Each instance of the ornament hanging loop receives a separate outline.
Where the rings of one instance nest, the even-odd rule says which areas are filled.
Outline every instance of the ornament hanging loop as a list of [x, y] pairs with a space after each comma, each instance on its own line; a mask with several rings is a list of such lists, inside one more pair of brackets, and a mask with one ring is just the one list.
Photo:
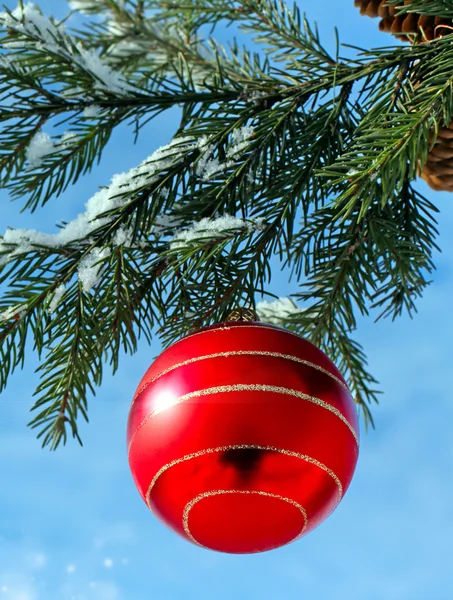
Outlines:
[[253, 309], [247, 308], [236, 308], [229, 314], [226, 320], [229, 321], [244, 321], [242, 322], [253, 321], [258, 322], [259, 320], [257, 313]]

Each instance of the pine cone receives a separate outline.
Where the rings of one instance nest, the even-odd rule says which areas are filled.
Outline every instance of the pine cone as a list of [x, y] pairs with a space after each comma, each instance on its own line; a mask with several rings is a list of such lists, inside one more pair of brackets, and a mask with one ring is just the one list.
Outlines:
[[452, 32], [453, 24], [451, 20], [435, 16], [429, 16], [416, 13], [412, 13], [400, 15], [396, 15], [396, 11], [399, 6], [410, 5], [412, 0], [401, 0], [400, 5], [384, 6], [386, 0], [354, 0], [354, 5], [360, 9], [360, 14], [372, 17], [380, 17], [379, 30], [391, 33], [396, 37], [402, 41], [411, 41], [407, 34], [419, 34], [419, 42], [429, 41]]
[[[429, 152], [427, 161], [422, 170], [419, 174], [421, 178], [425, 180], [432, 189], [439, 191], [453, 191], [453, 120], [448, 127], [439, 128], [438, 135], [432, 150]], [[428, 141], [432, 144], [432, 136]]]

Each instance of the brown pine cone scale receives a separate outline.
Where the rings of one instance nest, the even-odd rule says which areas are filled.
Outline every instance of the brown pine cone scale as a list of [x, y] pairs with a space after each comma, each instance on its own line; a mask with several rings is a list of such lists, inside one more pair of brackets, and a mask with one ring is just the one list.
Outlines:
[[[386, 0], [354, 0], [355, 6], [359, 8], [361, 14], [371, 17], [380, 17], [379, 30], [391, 33], [401, 41], [410, 41], [408, 34], [419, 34], [419, 41], [429, 41], [447, 34], [451, 33], [453, 26], [453, 21], [435, 16], [421, 15], [417, 13], [412, 13], [401, 15], [396, 14], [397, 5], [385, 6]], [[411, 4], [411, 0], [402, 0], [400, 6]]]
[[[453, 121], [448, 128], [446, 127], [439, 128], [438, 136], [434, 145], [428, 155], [427, 161], [420, 173], [420, 177], [425, 180], [432, 189], [439, 191], [453, 191]], [[432, 142], [432, 136], [430, 142]]]

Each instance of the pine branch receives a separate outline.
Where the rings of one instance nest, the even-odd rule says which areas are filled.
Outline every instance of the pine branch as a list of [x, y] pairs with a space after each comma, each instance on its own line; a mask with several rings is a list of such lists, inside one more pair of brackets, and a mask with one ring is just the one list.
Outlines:
[[165, 326], [158, 331], [162, 336], [164, 345], [168, 345], [181, 337], [181, 333], [196, 330], [207, 324], [224, 320], [229, 312], [237, 305], [254, 305], [255, 293], [261, 292], [270, 278], [269, 232], [264, 225], [258, 224], [257, 230], [262, 232], [254, 235], [251, 222], [247, 231], [244, 223], [242, 236], [237, 230], [238, 226], [225, 228], [221, 233], [211, 230], [210, 235], [192, 239], [182, 247], [170, 248], [167, 255], [169, 267], [177, 274], [168, 280], [172, 282], [168, 295], [170, 318], [166, 320]]
[[79, 11], [84, 14], [88, 15], [92, 15], [101, 13], [107, 10], [112, 7], [116, 7], [117, 3], [113, 1], [109, 0], [69, 0], [69, 5], [72, 11]]
[[95, 338], [93, 334], [94, 324], [93, 314], [89, 299], [83, 292], [81, 284], [77, 283], [67, 293], [68, 302], [64, 320], [58, 325], [51, 323], [53, 338], [58, 341], [48, 353], [45, 360], [37, 370], [42, 374], [40, 383], [35, 393], [39, 396], [32, 410], [39, 411], [29, 424], [33, 428], [40, 428], [38, 439], [42, 437], [42, 447], [47, 446], [54, 451], [61, 442], [66, 443], [68, 425], [73, 436], [82, 444], [77, 425], [78, 412], [88, 423], [87, 404], [87, 391], [95, 392], [91, 381], [100, 384], [102, 374], [102, 364], [94, 349]]
[[[45, 353], [33, 423], [46, 445], [55, 448], [71, 433], [78, 439], [77, 412], [87, 418], [87, 394], [100, 384], [103, 364], [108, 361], [116, 371], [122, 351], [134, 353], [141, 334], [150, 342], [156, 329], [166, 345], [194, 327], [221, 320], [238, 304], [254, 307], [256, 294], [267, 294], [273, 254], [278, 253], [299, 279], [301, 304], [284, 323], [321, 346], [347, 376], [356, 400], [370, 423], [369, 403], [376, 400], [375, 380], [368, 372], [362, 347], [349, 336], [356, 326], [356, 314], [378, 309], [381, 317], [415, 311], [415, 302], [429, 282], [436, 235], [433, 204], [411, 189], [418, 162], [426, 161], [429, 129], [449, 120], [453, 112], [449, 89], [453, 55], [447, 39], [415, 47], [364, 52], [353, 60], [327, 54], [315, 29], [282, 2], [245, 0], [228, 5], [221, 0], [175, 3], [102, 0], [96, 7], [88, 1], [74, 3], [106, 19], [79, 32], [69, 33], [31, 8], [2, 14], [7, 54], [0, 59], [3, 180], [15, 196], [26, 195], [31, 209], [62, 192], [97, 161], [114, 126], [128, 118], [137, 132], [161, 110], [182, 104], [181, 124], [173, 140], [126, 174], [119, 175], [87, 201], [86, 211], [51, 235], [31, 230], [8, 230], [0, 241], [0, 280], [9, 286], [1, 302], [0, 331], [1, 385], [24, 358], [25, 335], [31, 330], [38, 353]], [[265, 59], [234, 43], [225, 48], [213, 39], [200, 39], [199, 27], [234, 19], [267, 48]], [[62, 129], [47, 139], [33, 165], [34, 138], [58, 120], [79, 138], [65, 136]], [[117, 46], [135, 41], [142, 50], [149, 41], [156, 57], [132, 49], [121, 67]]]
[[415, 13], [432, 16], [437, 16], [448, 19], [453, 19], [453, 3], [449, 0], [412, 0], [408, 3], [401, 4], [401, 0], [387, 0], [386, 5], [397, 5], [396, 15], [401, 14]]
[[[218, 0], [210, 0], [174, 2], [156, 0], [152, 5], [158, 8], [162, 7], [169, 18], [189, 14], [195, 20], [198, 27], [207, 24], [217, 25], [219, 21], [238, 22], [241, 30], [255, 33], [254, 41], [266, 45], [266, 53], [273, 54], [276, 61], [289, 61], [293, 53], [297, 53], [300, 61], [312, 60], [334, 64], [334, 60], [321, 45], [317, 31], [311, 30], [307, 21], [302, 19], [298, 8], [295, 3], [291, 12], [285, 3], [278, 0], [238, 0], [234, 3]], [[302, 21], [304, 26], [302, 30]]]
[[[12, 198], [22, 198], [27, 194], [28, 198], [23, 207], [33, 211], [51, 199], [63, 193], [71, 183], [75, 183], [79, 178], [92, 169], [94, 165], [99, 163], [103, 150], [108, 142], [115, 126], [125, 119], [129, 110], [118, 109], [97, 117], [97, 122], [93, 124], [92, 119], [82, 117], [71, 122], [72, 129], [53, 139], [42, 134], [48, 141], [50, 152], [37, 160], [28, 161], [27, 169], [22, 169], [27, 160], [27, 155], [33, 154], [30, 149], [35, 142], [39, 146], [39, 134], [47, 120], [44, 116], [38, 119], [30, 134], [26, 136], [24, 142], [17, 146], [17, 123], [4, 129], [2, 133], [11, 135], [11, 149], [0, 164], [5, 170], [3, 181], [4, 187], [10, 190]], [[4, 152], [8, 150], [7, 143], [1, 147]], [[0, 141], [5, 138], [0, 134]]]
[[[429, 147], [428, 137], [432, 129], [436, 130], [440, 124], [449, 124], [453, 116], [453, 105], [450, 91], [453, 80], [447, 67], [453, 60], [450, 42], [447, 37], [425, 48], [411, 48], [410, 54], [403, 52], [404, 68], [409, 77], [401, 78], [401, 73], [395, 73], [379, 86], [378, 90], [368, 98], [365, 104], [362, 100], [361, 110], [364, 115], [354, 137], [354, 142], [346, 152], [339, 156], [333, 167], [318, 172], [320, 177], [328, 177], [330, 185], [343, 187], [335, 201], [341, 216], [346, 217], [360, 206], [360, 219], [364, 217], [375, 199], [379, 197], [381, 206], [385, 205], [396, 190], [400, 190], [406, 178], [413, 179], [426, 162]], [[395, 100], [395, 89], [404, 98], [404, 102]]]
[[376, 320], [382, 317], [392, 316], [392, 320], [401, 315], [404, 308], [411, 317], [416, 310], [415, 299], [422, 296], [424, 289], [431, 281], [426, 280], [426, 275], [432, 273], [435, 267], [432, 261], [433, 250], [441, 251], [435, 242], [438, 232], [435, 226], [436, 221], [433, 215], [438, 209], [414, 190], [406, 180], [397, 201], [387, 204], [377, 217], [369, 221], [369, 229], [373, 242], [376, 264], [377, 281], [381, 284], [371, 297], [372, 303], [371, 308], [382, 307], [382, 311]]
[[363, 220], [356, 218], [340, 221], [332, 208], [328, 207], [313, 214], [308, 223], [295, 239], [294, 252], [288, 256], [288, 264], [300, 272], [304, 265], [308, 277], [302, 292], [294, 295], [308, 308], [288, 321], [297, 327], [300, 333], [307, 334], [313, 343], [322, 347], [340, 364], [344, 363], [345, 372], [349, 374], [356, 401], [363, 409], [366, 422], [373, 422], [366, 402], [375, 401], [377, 392], [367, 385], [377, 383], [365, 368], [366, 362], [360, 347], [350, 340], [347, 333], [356, 329], [355, 309], [366, 316], [370, 308], [384, 308], [378, 318], [390, 315], [394, 318], [400, 315], [404, 306], [410, 314], [415, 308], [414, 297], [419, 297], [429, 282], [425, 278], [425, 273], [431, 273], [434, 267], [431, 258], [433, 249], [439, 250], [434, 240], [438, 233], [434, 226], [435, 221], [431, 213], [438, 210], [414, 191], [406, 180], [403, 193], [381, 208], [377, 206]]
[[[7, 282], [9, 286], [0, 301], [0, 390], [5, 388], [9, 374], [16, 368], [24, 365], [26, 339], [31, 329], [39, 358], [45, 343], [44, 330], [46, 326], [45, 311], [48, 300], [62, 280], [58, 278], [57, 260], [48, 260], [48, 257], [37, 251], [33, 251], [29, 248], [26, 255], [9, 263], [0, 261], [2, 272], [0, 278], [0, 284]], [[56, 277], [47, 282], [46, 278], [49, 274], [51, 264], [55, 269]], [[67, 250], [56, 253], [62, 257], [63, 263], [67, 255]]]
[[319, 211], [326, 213], [314, 221], [315, 230], [322, 239], [316, 241], [314, 232], [307, 235], [307, 243], [317, 244], [316, 261], [305, 283], [301, 285], [302, 290], [293, 296], [301, 301], [304, 310], [285, 322], [326, 352], [335, 362], [343, 367], [342, 371], [349, 381], [356, 402], [362, 409], [367, 424], [371, 417], [367, 404], [377, 400], [377, 391], [369, 386], [377, 381], [366, 371], [366, 362], [359, 345], [347, 335], [357, 327], [353, 309], [357, 308], [361, 314], [368, 314], [366, 303], [367, 296], [375, 284], [367, 262], [366, 244], [368, 235], [363, 222], [359, 224], [356, 219], [339, 229], [332, 226], [332, 215], [327, 211]]
[[[136, 91], [126, 80], [101, 63], [95, 54], [83, 48], [76, 38], [65, 33], [63, 25], [45, 17], [32, 5], [20, 6], [13, 12], [7, 10], [0, 14], [0, 26], [7, 32], [0, 40], [1, 46], [8, 50], [7, 59], [2, 61], [4, 68], [15, 64], [16, 77], [20, 81], [24, 76], [21, 71], [28, 75], [38, 66], [47, 85], [40, 87], [41, 91], [51, 85], [63, 91], [79, 85], [93, 89], [102, 97], [121, 96], [133, 96]], [[33, 81], [40, 81], [35, 74]], [[52, 91], [47, 99], [52, 99]]]
[[[28, 196], [25, 207], [33, 210], [64, 191], [70, 183], [74, 183], [99, 160], [114, 128], [123, 121], [132, 117], [136, 120], [145, 115], [148, 120], [161, 112], [181, 102], [191, 104], [195, 101], [209, 104], [216, 101], [237, 98], [238, 92], [234, 90], [199, 94], [175, 90], [174, 93], [166, 92], [129, 99], [117, 98], [96, 102], [86, 99], [65, 99], [54, 95], [51, 103], [37, 98], [32, 104], [28, 93], [26, 99], [14, 94], [17, 104], [2, 111], [0, 118], [5, 124], [0, 134], [0, 173], [2, 177], [2, 184], [10, 189], [14, 198]], [[48, 148], [37, 149], [38, 157], [34, 160], [30, 148], [45, 125], [52, 124], [51, 118], [64, 113], [70, 114], [64, 121], [70, 129], [52, 139], [46, 134]], [[11, 96], [11, 81], [8, 82], [7, 101]], [[8, 71], [4, 71], [4, 82], [7, 86]], [[29, 81], [20, 80], [22, 85], [30, 85]], [[29, 162], [25, 174], [23, 168]], [[0, 66], [0, 82], [2, 74]]]
[[[137, 85], [142, 85], [152, 77], [160, 76], [171, 77], [176, 74], [178, 78], [192, 81], [196, 89], [205, 87], [206, 81], [212, 85], [214, 76], [221, 69], [223, 73], [224, 81], [253, 83], [254, 79], [250, 74], [256, 74], [256, 70], [249, 69], [247, 74], [240, 62], [240, 53], [235, 43], [230, 49], [231, 57], [219, 42], [210, 37], [206, 40], [199, 39], [198, 29], [204, 24], [204, 20], [183, 12], [169, 10], [165, 3], [157, 2], [155, 8], [164, 7], [164, 11], [145, 16], [145, 10], [132, 12], [125, 6], [105, 15], [105, 19], [100, 22], [89, 22], [84, 29], [75, 31], [86, 47], [100, 50], [103, 58], [107, 63], [127, 74], [129, 78], [136, 79]], [[245, 56], [247, 67], [252, 64], [245, 49], [241, 52]]]
[[383, 393], [373, 387], [379, 383], [367, 370], [367, 360], [362, 347], [358, 342], [354, 340], [343, 331], [341, 325], [331, 332], [331, 337], [324, 345], [324, 349], [344, 375], [349, 384], [354, 400], [362, 411], [366, 429], [370, 424], [374, 429], [374, 422], [369, 405], [371, 402], [378, 403], [378, 395]]
[[137, 344], [141, 334], [144, 334], [146, 340], [151, 344], [153, 328], [165, 318], [165, 313], [161, 309], [166, 295], [164, 281], [159, 278], [162, 272], [158, 270], [162, 262], [149, 254], [145, 260], [138, 261], [137, 253], [121, 244], [113, 251], [108, 274], [111, 280], [99, 286], [98, 291], [93, 301], [95, 305], [95, 313], [104, 317], [98, 321], [95, 332], [98, 348], [103, 350], [104, 354], [109, 357], [113, 374], [118, 369], [120, 351], [132, 354], [137, 350]]
[[[20, 308], [2, 306], [6, 309], [3, 313], [0, 325], [0, 392], [5, 389], [9, 375], [13, 373], [15, 369], [19, 367], [23, 368], [25, 360], [25, 349], [28, 331], [32, 328], [29, 319], [21, 318]], [[12, 314], [11, 319], [6, 318], [7, 314]]]

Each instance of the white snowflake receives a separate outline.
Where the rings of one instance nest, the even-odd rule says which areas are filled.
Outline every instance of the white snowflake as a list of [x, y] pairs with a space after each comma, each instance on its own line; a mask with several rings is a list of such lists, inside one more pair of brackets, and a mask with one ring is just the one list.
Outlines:
[[127, 228], [124, 226], [120, 226], [120, 228], [116, 231], [114, 237], [113, 235], [112, 241], [115, 246], [120, 246], [122, 245], [126, 247], [131, 247], [132, 243], [133, 235], [133, 227]]
[[65, 293], [66, 292], [66, 288], [64, 284], [60, 284], [56, 289], [52, 297], [47, 310], [49, 314], [53, 314]]
[[208, 144], [206, 136], [204, 138], [203, 143], [198, 142], [198, 147], [204, 149], [203, 153], [201, 154], [197, 163], [196, 170], [196, 174], [202, 177], [205, 171], [208, 162], [215, 148], [213, 144]]
[[263, 97], [268, 95], [268, 92], [267, 92], [260, 90], [255, 90], [250, 93], [246, 98], [248, 102], [254, 102], [252, 103], [257, 104], [259, 103], [259, 99]]
[[209, 143], [209, 139], [205, 135], [199, 142], [198, 147], [204, 150], [197, 164], [196, 173], [205, 181], [209, 180], [215, 175], [235, 165], [235, 160], [241, 152], [245, 150], [249, 144], [251, 138], [254, 134], [254, 128], [250, 126], [243, 126], [232, 131], [231, 138], [231, 143], [227, 149], [227, 156], [228, 160], [225, 162], [221, 162], [218, 157], [211, 157], [215, 149], [214, 145]]
[[60, 95], [64, 98], [72, 98], [80, 96], [83, 94], [83, 90], [77, 87], [70, 87], [63, 89], [60, 91]]
[[96, 104], [92, 104], [84, 108], [83, 115], [83, 116], [87, 118], [93, 118], [98, 116], [102, 112], [102, 108]]
[[26, 150], [26, 159], [29, 163], [30, 167], [35, 168], [41, 164], [44, 157], [54, 152], [55, 148], [53, 141], [47, 133], [42, 132], [38, 132], [32, 139]]
[[99, 12], [99, 2], [96, 0], [69, 0], [69, 6], [71, 10], [78, 11], [84, 14], [89, 14]]
[[84, 69], [88, 71], [94, 76], [96, 88], [110, 91], [121, 96], [136, 89], [128, 83], [120, 72], [114, 70], [103, 62], [99, 55], [93, 50], [84, 48], [81, 43], [77, 43], [77, 48], [79, 52], [79, 56], [76, 60]]
[[250, 126], [245, 126], [233, 130], [231, 135], [233, 144], [227, 149], [227, 157], [231, 157], [236, 155], [242, 152], [246, 149], [249, 144], [249, 140], [254, 134], [254, 128]]
[[226, 165], [220, 162], [220, 160], [216, 157], [212, 158], [208, 158], [204, 155], [197, 166], [197, 173], [205, 181], [210, 179], [216, 174], [223, 171]]
[[21, 319], [25, 313], [27, 307], [20, 304], [16, 304], [7, 308], [4, 312], [0, 313], [0, 321], [5, 321], [9, 320], [13, 318], [17, 319]]
[[170, 191], [169, 188], [161, 188], [159, 192], [159, 196], [165, 199], [167, 199], [169, 195]]
[[195, 223], [188, 229], [180, 232], [174, 236], [170, 243], [170, 248], [174, 249], [178, 249], [190, 246], [191, 241], [197, 239], [210, 238], [217, 237], [226, 231], [233, 229], [246, 229], [251, 233], [262, 226], [262, 219], [254, 219], [247, 222], [243, 219], [229, 215], [225, 215], [214, 219], [205, 218], [200, 221]]
[[[13, 57], [9, 55], [0, 56], [0, 65], [4, 66], [6, 68], [10, 68], [12, 67], [17, 68], [18, 66], [15, 62]], [[5, 45], [5, 42], [3, 42], [3, 45]]]
[[69, 147], [75, 143], [79, 138], [78, 134], [74, 132], [68, 131], [64, 133], [59, 142], [59, 146], [60, 145], [65, 148]]
[[155, 218], [155, 225], [157, 229], [176, 227], [181, 223], [181, 220], [171, 215], [162, 215]]
[[282, 323], [284, 319], [291, 315], [299, 314], [305, 310], [299, 307], [290, 299], [286, 297], [282, 297], [272, 301], [261, 301], [256, 306], [257, 313], [260, 319], [266, 322], [277, 324]]
[[[116, 58], [140, 54], [143, 54], [148, 49], [149, 43], [148, 41], [144, 40], [143, 41], [131, 39], [120, 39], [119, 41], [111, 44], [107, 51], [108, 55]], [[152, 58], [155, 59], [157, 55], [151, 54]], [[164, 52], [162, 52], [162, 57], [164, 57]], [[108, 28], [110, 29], [114, 27], [113, 26]], [[148, 55], [147, 53], [148, 60], [150, 60]]]
[[94, 248], [91, 252], [82, 259], [79, 265], [78, 272], [79, 281], [80, 281], [85, 292], [89, 292], [92, 288], [99, 283], [104, 265], [101, 263], [110, 256], [110, 249], [106, 248], [102, 249]]
[[198, 148], [203, 149], [207, 146], [212, 138], [212, 134], [211, 136], [204, 135], [200, 137], [197, 144]]

